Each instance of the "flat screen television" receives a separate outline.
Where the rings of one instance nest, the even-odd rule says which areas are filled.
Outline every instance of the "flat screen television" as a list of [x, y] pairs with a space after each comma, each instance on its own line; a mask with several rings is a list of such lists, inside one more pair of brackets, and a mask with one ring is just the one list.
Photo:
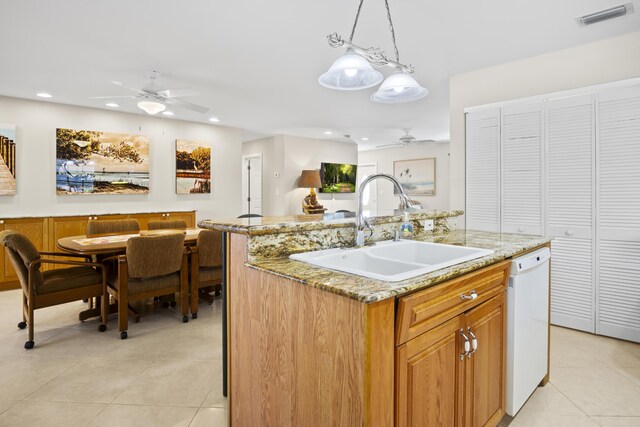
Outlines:
[[322, 193], [354, 193], [356, 186], [356, 179], [357, 165], [349, 164], [324, 163], [321, 163], [320, 173], [322, 186], [318, 191]]

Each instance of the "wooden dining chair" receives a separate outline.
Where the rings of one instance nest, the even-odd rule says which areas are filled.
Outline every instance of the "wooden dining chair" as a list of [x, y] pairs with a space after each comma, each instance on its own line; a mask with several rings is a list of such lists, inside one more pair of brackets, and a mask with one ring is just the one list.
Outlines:
[[[101, 264], [88, 262], [85, 256], [65, 253], [45, 252], [39, 252], [30, 240], [21, 234], [12, 230], [0, 231], [0, 242], [4, 247], [18, 276], [23, 296], [23, 321], [17, 324], [21, 330], [28, 326], [28, 339], [23, 347], [30, 349], [34, 347], [34, 310], [75, 301], [101, 296], [106, 285], [106, 274]], [[102, 322], [99, 327], [100, 332], [106, 331], [107, 307], [103, 303], [101, 312]], [[42, 264], [70, 265], [68, 268], [41, 271]], [[85, 261], [63, 260], [58, 260], [51, 258], [42, 258], [42, 254], [49, 257], [61, 256], [81, 258]]]
[[169, 232], [164, 234], [144, 235], [130, 238], [127, 242], [126, 253], [115, 257], [117, 267], [115, 275], [107, 274], [106, 292], [114, 297], [118, 304], [118, 320], [121, 339], [126, 339], [128, 335], [128, 306], [131, 302], [163, 295], [173, 295], [177, 292], [180, 293], [182, 320], [188, 323], [188, 262], [187, 251], [184, 246], [185, 232]]
[[214, 230], [203, 230], [199, 232], [196, 245], [190, 248], [191, 256], [190, 291], [191, 311], [193, 320], [197, 318], [198, 306], [198, 300], [200, 297], [206, 300], [209, 304], [213, 304], [213, 297], [207, 292], [205, 292], [205, 288], [212, 287], [218, 294], [222, 286], [222, 267], [223, 263], [222, 248], [222, 232]]
[[148, 230], [170, 229], [183, 230], [187, 229], [187, 223], [183, 220], [163, 220], [161, 221], [150, 221], [147, 226]]
[[86, 229], [86, 237], [94, 237], [104, 235], [113, 235], [134, 233], [138, 233], [140, 230], [140, 226], [138, 220], [134, 219], [123, 219], [119, 220], [92, 220], [88, 221]]

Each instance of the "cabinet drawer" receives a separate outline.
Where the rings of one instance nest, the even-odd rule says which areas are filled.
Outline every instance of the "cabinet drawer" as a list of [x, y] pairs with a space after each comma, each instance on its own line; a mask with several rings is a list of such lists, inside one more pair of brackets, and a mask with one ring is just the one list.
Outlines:
[[[399, 345], [415, 337], [465, 311], [493, 297], [506, 289], [511, 261], [507, 260], [484, 268], [424, 290], [399, 299], [398, 304], [396, 324], [396, 345]], [[475, 299], [462, 299], [461, 295], [470, 295], [472, 290], [478, 295]]]

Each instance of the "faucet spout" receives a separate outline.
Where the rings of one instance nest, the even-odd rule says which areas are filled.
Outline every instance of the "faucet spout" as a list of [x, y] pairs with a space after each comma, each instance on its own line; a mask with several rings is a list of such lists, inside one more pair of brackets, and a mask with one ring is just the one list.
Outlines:
[[363, 212], [364, 203], [363, 202], [363, 198], [364, 190], [371, 181], [382, 178], [392, 182], [400, 198], [400, 206], [402, 210], [406, 210], [415, 206], [404, 191], [398, 180], [392, 175], [381, 173], [368, 176], [364, 179], [360, 185], [358, 192], [357, 210], [355, 219], [356, 231], [356, 246], [364, 246], [365, 237], [364, 232], [365, 228], [367, 227], [373, 232], [369, 223]]

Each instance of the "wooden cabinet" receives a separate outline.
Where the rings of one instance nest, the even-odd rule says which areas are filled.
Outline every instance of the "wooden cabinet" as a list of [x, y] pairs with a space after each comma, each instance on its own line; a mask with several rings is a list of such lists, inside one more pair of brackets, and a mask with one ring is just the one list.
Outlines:
[[[49, 246], [49, 242], [48, 223], [47, 218], [30, 218], [0, 219], [0, 231], [7, 230], [14, 230], [26, 236], [31, 240], [38, 250], [48, 250]], [[10, 260], [3, 247], [0, 246], [0, 284], [8, 282], [14, 282], [18, 280], [17, 276], [14, 270]]]
[[[510, 262], [505, 261], [406, 297], [400, 299], [398, 305], [396, 363], [396, 426], [496, 426], [505, 412], [505, 346], [506, 333], [505, 294]], [[429, 316], [420, 316], [420, 305], [424, 311], [429, 309]], [[414, 331], [424, 331], [416, 337]]]
[[195, 227], [195, 214], [194, 210], [189, 212], [165, 212], [142, 214], [131, 214], [127, 217], [137, 219], [140, 224], [141, 229], [147, 229], [149, 221], [176, 220], [181, 220], [185, 221], [188, 227]]

